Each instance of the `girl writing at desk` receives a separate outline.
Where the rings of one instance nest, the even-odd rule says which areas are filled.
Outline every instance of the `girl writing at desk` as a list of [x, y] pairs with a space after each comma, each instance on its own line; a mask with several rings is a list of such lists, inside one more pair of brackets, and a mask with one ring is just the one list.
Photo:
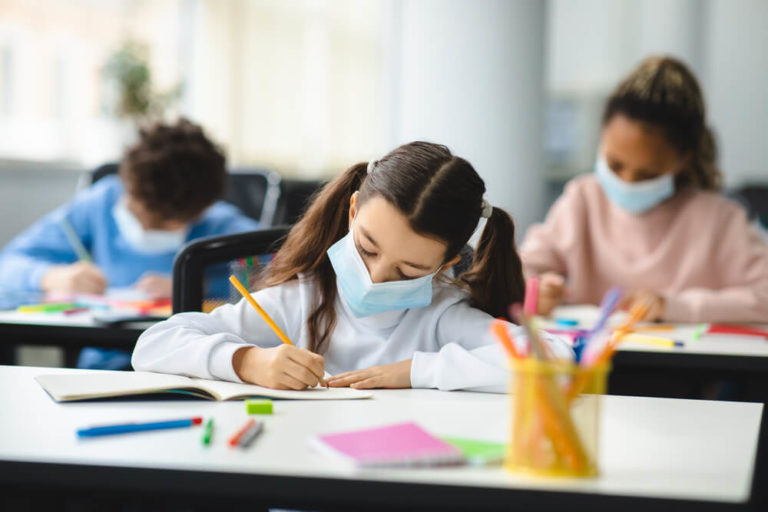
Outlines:
[[678, 322], [768, 322], [768, 246], [748, 223], [744, 210], [718, 193], [722, 177], [715, 163], [716, 151], [713, 137], [706, 125], [704, 99], [695, 77], [683, 63], [671, 58], [652, 57], [641, 63], [615, 90], [605, 106], [601, 140], [594, 173], [572, 179], [550, 211], [544, 223], [530, 228], [520, 249], [527, 275], [539, 275], [539, 313], [547, 314], [568, 295], [569, 302], [598, 304], [607, 290], [616, 285], [625, 290], [627, 303], [639, 298], [648, 298], [653, 304], [645, 319]]
[[[336, 375], [327, 384], [363, 388], [393, 388], [414, 387], [448, 389], [505, 390], [508, 377], [506, 358], [489, 331], [494, 316], [507, 316], [507, 305], [523, 299], [524, 287], [521, 265], [514, 243], [514, 224], [507, 213], [486, 203], [484, 182], [466, 160], [452, 155], [445, 146], [418, 141], [397, 148], [379, 161], [357, 164], [326, 186], [313, 201], [303, 218], [294, 226], [269, 268], [265, 287], [252, 295], [296, 344], [284, 344], [244, 299], [209, 313], [181, 313], [148, 329], [137, 342], [132, 361], [135, 369], [247, 382], [275, 388], [302, 389], [322, 382], [324, 370]], [[453, 280], [446, 276], [483, 216], [487, 219], [470, 268]], [[568, 358], [570, 350], [560, 339], [548, 339], [555, 353]]]

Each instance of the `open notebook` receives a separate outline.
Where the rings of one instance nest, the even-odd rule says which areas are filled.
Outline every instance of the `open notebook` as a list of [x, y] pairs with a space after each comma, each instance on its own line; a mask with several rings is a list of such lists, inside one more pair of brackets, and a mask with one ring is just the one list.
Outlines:
[[301, 391], [279, 390], [248, 384], [242, 384], [223, 381], [191, 378], [177, 375], [134, 371], [94, 371], [87, 373], [38, 375], [35, 379], [52, 398], [59, 402], [174, 392], [220, 401], [253, 397], [263, 397], [279, 399], [320, 400], [359, 399], [372, 397], [372, 393], [348, 388], [331, 388], [317, 387]]

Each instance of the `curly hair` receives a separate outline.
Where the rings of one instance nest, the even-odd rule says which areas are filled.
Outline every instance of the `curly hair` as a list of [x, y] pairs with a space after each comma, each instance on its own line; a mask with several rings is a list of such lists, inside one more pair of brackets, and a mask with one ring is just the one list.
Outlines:
[[119, 172], [128, 193], [143, 204], [147, 210], [161, 219], [189, 222], [224, 195], [226, 186], [226, 159], [222, 150], [207, 137], [201, 127], [183, 118], [174, 124], [157, 123], [140, 130], [138, 142], [127, 150], [120, 164]]
[[706, 113], [703, 95], [694, 74], [682, 62], [675, 58], [654, 56], [646, 59], [615, 89], [607, 102], [603, 116], [603, 125], [607, 124], [614, 115], [619, 114], [660, 127], [671, 145], [680, 153], [690, 155], [690, 164], [676, 176], [676, 186], [678, 190], [689, 187], [715, 191], [720, 189], [723, 180], [717, 165], [717, 148], [713, 134], [706, 124]]

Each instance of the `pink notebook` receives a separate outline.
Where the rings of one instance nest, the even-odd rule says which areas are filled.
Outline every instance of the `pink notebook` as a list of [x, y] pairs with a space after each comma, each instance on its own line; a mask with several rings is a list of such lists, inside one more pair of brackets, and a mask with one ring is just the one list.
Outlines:
[[405, 467], [459, 464], [464, 462], [463, 454], [453, 446], [432, 435], [413, 422], [392, 425], [362, 430], [317, 436], [310, 441], [316, 448], [325, 453], [361, 467]]

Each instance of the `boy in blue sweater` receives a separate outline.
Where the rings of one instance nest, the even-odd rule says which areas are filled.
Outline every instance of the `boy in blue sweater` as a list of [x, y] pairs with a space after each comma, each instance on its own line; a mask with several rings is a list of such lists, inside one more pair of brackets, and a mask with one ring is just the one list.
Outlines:
[[[92, 294], [103, 294], [108, 287], [132, 287], [144, 291], [151, 297], [170, 297], [173, 260], [177, 252], [186, 242], [199, 237], [233, 233], [258, 229], [258, 223], [242, 214], [237, 208], [220, 200], [224, 193], [226, 184], [226, 162], [222, 151], [208, 139], [200, 127], [184, 119], [174, 124], [160, 123], [140, 131], [140, 140], [124, 154], [117, 176], [107, 176], [79, 194], [70, 202], [45, 216], [10, 242], [0, 254], [0, 291], [11, 292], [53, 291]], [[80, 357], [78, 367], [110, 369], [128, 367], [130, 354], [120, 351], [85, 348]], [[78, 255], [66, 236], [69, 225], [90, 255], [90, 261], [78, 260]]]

